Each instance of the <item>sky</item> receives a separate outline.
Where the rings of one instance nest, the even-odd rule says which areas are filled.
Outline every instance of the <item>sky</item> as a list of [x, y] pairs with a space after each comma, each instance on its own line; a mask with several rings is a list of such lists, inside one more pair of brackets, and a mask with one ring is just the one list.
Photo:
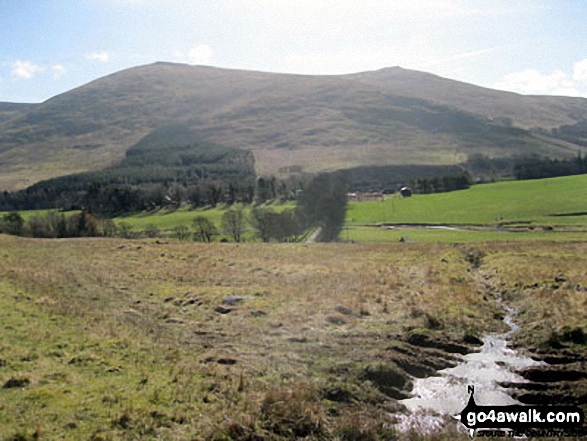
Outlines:
[[126, 68], [163, 61], [272, 72], [304, 74], [342, 74], [399, 66], [491, 88], [526, 94], [561, 95], [587, 97], [587, 0], [211, 0], [0, 0], [0, 101], [21, 102], [41, 102], [98, 78]]

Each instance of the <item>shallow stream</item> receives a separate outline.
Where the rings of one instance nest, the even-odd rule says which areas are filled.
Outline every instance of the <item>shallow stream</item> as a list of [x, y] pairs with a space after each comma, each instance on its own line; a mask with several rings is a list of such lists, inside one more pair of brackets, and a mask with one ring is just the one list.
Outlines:
[[501, 405], [520, 404], [517, 400], [513, 399], [499, 383], [504, 382], [514, 382], [519, 383], [527, 381], [515, 372], [526, 367], [544, 364], [520, 355], [506, 345], [511, 334], [520, 329], [512, 320], [513, 310], [509, 309], [504, 321], [511, 330], [501, 334], [488, 334], [482, 339], [483, 343], [480, 351], [464, 355], [457, 366], [438, 371], [436, 376], [414, 380], [412, 397], [401, 401], [407, 408], [409, 412], [399, 418], [397, 428], [403, 432], [413, 430], [423, 434], [432, 433], [442, 428], [446, 423], [448, 417], [458, 414], [466, 405], [469, 398], [467, 387], [470, 385], [475, 387], [475, 400], [478, 405]]

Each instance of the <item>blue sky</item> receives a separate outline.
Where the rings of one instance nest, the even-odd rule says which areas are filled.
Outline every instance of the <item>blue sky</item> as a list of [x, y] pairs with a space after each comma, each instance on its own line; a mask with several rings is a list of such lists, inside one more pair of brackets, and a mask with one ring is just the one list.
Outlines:
[[129, 67], [161, 61], [170, 61], [230, 68], [306, 74], [340, 74], [397, 66], [429, 72], [478, 85], [529, 94], [549, 94], [587, 97], [587, 2], [582, 0], [180, 0], [0, 0], [0, 101], [39, 102], [103, 76]]

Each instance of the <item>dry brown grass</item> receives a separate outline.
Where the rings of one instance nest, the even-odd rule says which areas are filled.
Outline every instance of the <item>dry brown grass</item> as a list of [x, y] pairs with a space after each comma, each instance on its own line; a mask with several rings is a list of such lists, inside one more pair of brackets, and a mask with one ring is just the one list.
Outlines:
[[[0, 319], [6, 333], [0, 347], [5, 366], [0, 366], [0, 383], [15, 377], [30, 380], [24, 389], [10, 388], [0, 394], [0, 433], [32, 433], [39, 423], [46, 439], [119, 438], [164, 439], [287, 439], [302, 432], [314, 439], [388, 439], [392, 430], [387, 417], [398, 410], [398, 403], [376, 379], [366, 376], [370, 366], [401, 365], [405, 337], [415, 332], [460, 343], [466, 334], [477, 335], [503, 326], [495, 314], [503, 311], [488, 297], [485, 285], [479, 282], [479, 273], [498, 276], [507, 300], [521, 309], [520, 322], [529, 329], [551, 316], [561, 321], [567, 307], [566, 323], [583, 324], [579, 310], [586, 300], [574, 288], [585, 281], [585, 244], [526, 244], [480, 245], [485, 253], [478, 273], [460, 248], [439, 244], [355, 245], [205, 244], [150, 240], [37, 240], [0, 236]], [[568, 280], [551, 292], [564, 295], [545, 311], [524, 289], [514, 290], [515, 285], [548, 280], [561, 270]], [[245, 297], [242, 302], [229, 306], [222, 302], [230, 295]]]
[[553, 332], [560, 332], [566, 327], [581, 327], [587, 330], [587, 244], [579, 242], [556, 246], [551, 243], [538, 243], [533, 246], [525, 246], [510, 244], [506, 250], [494, 245], [488, 245], [483, 248], [489, 253], [484, 260], [484, 272], [499, 280], [499, 287], [508, 303], [518, 311], [516, 317], [522, 329], [516, 336], [517, 340], [524, 344], [529, 342], [540, 345], [545, 343]]

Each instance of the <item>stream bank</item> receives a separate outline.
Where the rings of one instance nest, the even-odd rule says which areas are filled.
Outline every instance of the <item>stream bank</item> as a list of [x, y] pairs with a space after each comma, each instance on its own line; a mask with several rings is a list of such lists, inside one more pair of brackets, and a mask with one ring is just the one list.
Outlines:
[[510, 335], [519, 329], [512, 319], [514, 311], [510, 309], [504, 319], [509, 328], [507, 332], [499, 334], [493, 333], [485, 335], [482, 339], [483, 344], [478, 352], [472, 352], [462, 356], [455, 366], [438, 371], [436, 375], [414, 380], [411, 397], [400, 401], [409, 411], [400, 417], [396, 428], [402, 432], [416, 431], [422, 434], [432, 433], [444, 427], [449, 417], [458, 414], [465, 406], [469, 397], [467, 386], [475, 386], [475, 401], [480, 405], [504, 405], [521, 404], [521, 402], [512, 397], [509, 392], [502, 384], [519, 385], [528, 381], [517, 372], [532, 367], [541, 366], [545, 363], [519, 354], [508, 346]]

